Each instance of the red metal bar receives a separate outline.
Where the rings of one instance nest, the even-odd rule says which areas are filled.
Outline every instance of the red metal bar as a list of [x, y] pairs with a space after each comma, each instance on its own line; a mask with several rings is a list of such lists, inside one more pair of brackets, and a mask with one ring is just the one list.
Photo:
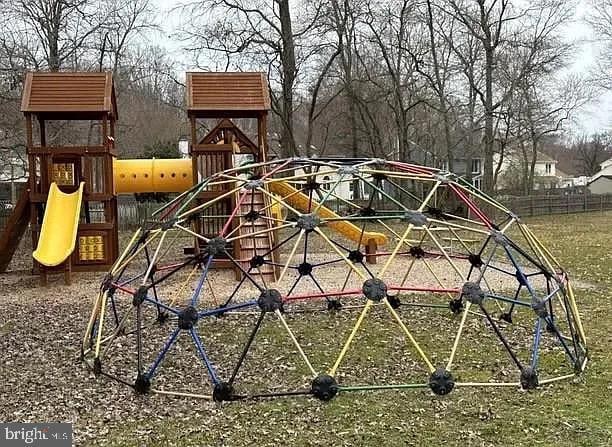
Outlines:
[[387, 290], [395, 290], [404, 291], [421, 292], [444, 293], [459, 293], [461, 289], [455, 288], [438, 288], [416, 287], [407, 287], [393, 286], [389, 286]]
[[355, 295], [359, 295], [363, 293], [361, 289], [351, 289], [353, 290], [340, 291], [324, 293], [317, 293], [296, 295], [288, 296], [283, 297], [283, 302], [303, 299], [310, 299], [323, 298], [331, 296], [340, 296]]
[[460, 199], [462, 199], [474, 214], [490, 229], [493, 229], [490, 221], [486, 216], [472, 201], [469, 197], [465, 196], [466, 195], [451, 183], [448, 184], [454, 192], [458, 195]]

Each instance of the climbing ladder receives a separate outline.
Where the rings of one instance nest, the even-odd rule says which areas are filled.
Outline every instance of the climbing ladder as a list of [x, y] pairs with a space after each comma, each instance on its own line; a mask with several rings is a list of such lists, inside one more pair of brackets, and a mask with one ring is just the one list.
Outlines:
[[[238, 258], [242, 267], [246, 271], [250, 270], [252, 275], [260, 275], [265, 282], [274, 282], [277, 277], [277, 269], [274, 264], [269, 263], [276, 263], [273, 253], [269, 253], [273, 246], [275, 237], [273, 229], [274, 225], [272, 221], [261, 217], [254, 219], [256, 212], [265, 217], [270, 215], [270, 208], [267, 204], [261, 191], [254, 190], [246, 191], [246, 195], [240, 204], [238, 212], [239, 219], [239, 224], [238, 233], [240, 237], [239, 242], [239, 254]], [[256, 256], [261, 256], [264, 255], [264, 264], [255, 268], [251, 268], [251, 260]], [[237, 192], [237, 197], [245, 192]]]

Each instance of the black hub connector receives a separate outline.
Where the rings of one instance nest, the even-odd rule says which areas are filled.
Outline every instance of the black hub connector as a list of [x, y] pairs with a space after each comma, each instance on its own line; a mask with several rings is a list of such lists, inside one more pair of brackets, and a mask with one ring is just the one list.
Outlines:
[[368, 206], [369, 207], [364, 207], [359, 210], [359, 215], [362, 217], [371, 217], [376, 215], [376, 210]]
[[485, 297], [484, 291], [483, 291], [478, 283], [470, 282], [465, 282], [462, 288], [462, 297], [464, 297], [473, 304], [480, 305], [483, 301]]
[[401, 306], [401, 302], [398, 296], [396, 295], [394, 296], [387, 296], [387, 300], [392, 308], [395, 309], [399, 308]]
[[425, 253], [421, 246], [413, 246], [411, 248], [410, 246], [409, 254], [413, 257], [417, 259], [420, 259], [424, 257], [425, 255]]
[[258, 299], [258, 305], [263, 312], [274, 312], [277, 310], [283, 310], [283, 306], [282, 297], [279, 291], [275, 289], [267, 289], [262, 291]]
[[95, 376], [99, 376], [101, 374], [102, 370], [102, 366], [100, 358], [96, 357], [93, 362], [93, 372]]
[[549, 315], [547, 307], [545, 302], [541, 300], [538, 300], [534, 302], [533, 301], [531, 306], [534, 312], [538, 317], [546, 319]]
[[520, 381], [522, 388], [526, 390], [531, 390], [537, 388], [539, 384], [537, 372], [533, 368], [529, 367], [525, 367], [521, 372]]
[[329, 300], [327, 303], [327, 309], [331, 311], [337, 311], [341, 310], [342, 306], [342, 303], [338, 300]]
[[134, 306], [138, 306], [142, 304], [145, 300], [147, 296], [148, 288], [145, 286], [141, 286], [134, 292], [133, 296], [133, 300], [132, 303]]
[[226, 249], [227, 241], [222, 237], [215, 237], [210, 239], [207, 245], [206, 249], [207, 253], [211, 256], [216, 256], [223, 253]]
[[134, 384], [134, 390], [139, 394], [146, 394], [150, 391], [150, 387], [151, 383], [149, 378], [140, 374], [139, 374]]
[[156, 321], [160, 324], [164, 324], [169, 318], [169, 316], [168, 312], [164, 311], [160, 311], [158, 314], [157, 319]]
[[322, 185], [312, 178], [310, 178], [303, 186], [303, 190], [306, 191], [316, 191], [320, 189], [321, 186]]
[[426, 212], [432, 217], [440, 220], [444, 218], [445, 214], [442, 209], [434, 207], [428, 206]]
[[360, 263], [362, 262], [364, 258], [364, 254], [358, 250], [353, 250], [349, 252], [348, 256], [348, 260], [354, 263]]
[[299, 216], [296, 221], [297, 228], [301, 229], [307, 232], [313, 232], [316, 227], [320, 225], [320, 218], [315, 214], [305, 214]]
[[508, 323], [511, 324], [513, 323], [512, 317], [510, 312], [504, 312], [500, 314], [499, 319]]
[[265, 259], [263, 256], [259, 255], [256, 255], [252, 257], [250, 261], [250, 266], [253, 268], [258, 268], [264, 265], [265, 261]]
[[338, 392], [338, 387], [337, 383], [333, 377], [328, 375], [318, 375], [313, 381], [311, 385], [311, 392], [313, 396], [322, 401], [328, 401], [334, 398]]
[[262, 216], [262, 214], [257, 211], [253, 210], [252, 210], [245, 214], [244, 216], [245, 220], [249, 222], [253, 222], [261, 218]]
[[312, 272], [313, 268], [312, 264], [308, 263], [309, 262], [304, 262], [298, 266], [298, 271], [300, 275], [304, 276], [308, 275]]
[[161, 227], [162, 231], [166, 231], [174, 227], [174, 226], [178, 221], [179, 220], [175, 217], [164, 221], [161, 223]]
[[464, 307], [463, 302], [461, 299], [454, 299], [449, 301], [449, 307], [450, 309], [453, 314], [458, 314], [462, 311]]
[[188, 306], [181, 311], [178, 315], [178, 327], [183, 330], [189, 330], [193, 328], [196, 324], [199, 318], [197, 310], [192, 306]]
[[367, 299], [377, 302], [379, 302], [387, 296], [387, 286], [381, 279], [377, 278], [372, 278], [367, 280], [363, 283], [362, 290], [363, 293]]
[[232, 400], [233, 394], [233, 387], [228, 383], [224, 382], [220, 382], [215, 385], [213, 389], [213, 393], [212, 397], [215, 402], [220, 402]]
[[430, 375], [429, 382], [429, 386], [432, 391], [437, 395], [445, 395], [450, 393], [453, 389], [455, 385], [454, 379], [451, 373], [443, 367], [437, 369]]
[[485, 264], [484, 263], [480, 255], [475, 253], [470, 253], [468, 257], [468, 260], [471, 265], [475, 268], [479, 268], [483, 266]]

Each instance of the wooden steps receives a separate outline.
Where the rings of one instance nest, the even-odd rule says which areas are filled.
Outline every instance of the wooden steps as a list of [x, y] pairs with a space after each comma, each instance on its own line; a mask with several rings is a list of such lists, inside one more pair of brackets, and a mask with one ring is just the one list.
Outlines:
[[[238, 231], [240, 238], [239, 252], [237, 257], [240, 261], [242, 268], [247, 272], [251, 267], [250, 260], [256, 256], [260, 256], [270, 251], [274, 244], [273, 224], [270, 220], [259, 218], [253, 220], [253, 212], [257, 212], [265, 216], [269, 216], [269, 209], [264, 209], [266, 205], [263, 192], [250, 190], [246, 192], [246, 196], [242, 201], [239, 208], [237, 216], [237, 221], [240, 226]], [[251, 268], [251, 275], [262, 275], [265, 281], [275, 281], [277, 276], [277, 268], [269, 263], [274, 261], [274, 253], [270, 253], [264, 256], [265, 263], [258, 268]], [[237, 192], [237, 202], [244, 191]]]
[[28, 226], [30, 216], [29, 191], [26, 187], [22, 192], [16, 204], [0, 237], [0, 272], [5, 272], [9, 265], [23, 235]]

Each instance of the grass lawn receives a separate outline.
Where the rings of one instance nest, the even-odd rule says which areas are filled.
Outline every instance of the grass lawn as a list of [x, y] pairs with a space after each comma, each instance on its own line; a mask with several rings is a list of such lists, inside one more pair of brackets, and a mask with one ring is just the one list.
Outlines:
[[[0, 421], [74, 420], [78, 445], [157, 446], [251, 446], [345, 445], [350, 446], [603, 446], [612, 444], [612, 310], [610, 306], [612, 287], [612, 212], [533, 218], [526, 221], [573, 278], [590, 287], [575, 290], [589, 345], [590, 361], [585, 375], [527, 392], [513, 388], [462, 388], [440, 398], [427, 389], [342, 393], [327, 404], [305, 397], [217, 404], [208, 401], [155, 395], [141, 397], [110, 381], [94, 380], [78, 361], [78, 342], [87, 317], [89, 302], [97, 287], [97, 276], [82, 275], [80, 289], [54, 285], [47, 290], [36, 288], [36, 278], [0, 277], [0, 304], [5, 310], [0, 322], [0, 355], [6, 359], [0, 367], [0, 383], [5, 384], [0, 399]], [[380, 352], [355, 351], [356, 361], [375, 369], [377, 363], [392, 365], [392, 355], [387, 356], [382, 345]], [[321, 334], [320, 343], [338, 343], [332, 329]], [[466, 352], [476, 357], [487, 354], [475, 346]], [[308, 322], [292, 322], [297, 331], [308, 328]], [[26, 330], [24, 326], [34, 321], [40, 330]], [[377, 345], [374, 338], [363, 345]], [[16, 304], [17, 296], [24, 300]]]

